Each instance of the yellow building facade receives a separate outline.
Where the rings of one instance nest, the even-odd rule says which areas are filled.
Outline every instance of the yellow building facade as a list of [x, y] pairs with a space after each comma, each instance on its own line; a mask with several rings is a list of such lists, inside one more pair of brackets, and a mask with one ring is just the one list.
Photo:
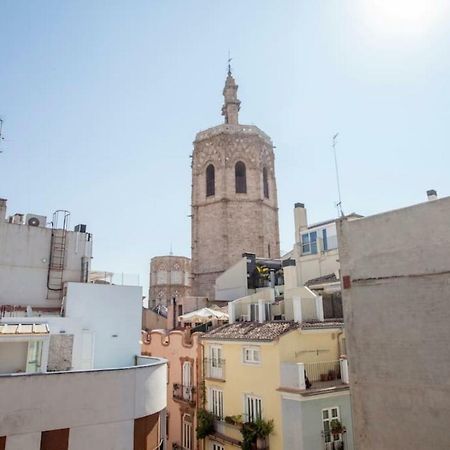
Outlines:
[[283, 410], [283, 395], [294, 395], [318, 393], [326, 387], [326, 394], [348, 388], [342, 384], [339, 359], [344, 352], [344, 337], [342, 323], [319, 323], [303, 324], [292, 322], [270, 321], [265, 323], [249, 322], [237, 322], [212, 331], [202, 337], [204, 355], [205, 407], [216, 416], [215, 431], [205, 439], [205, 450], [230, 450], [240, 448], [242, 442], [241, 423], [254, 422], [259, 416], [266, 421], [273, 421], [273, 431], [259, 448], [268, 448], [278, 450], [286, 448], [284, 441], [285, 428], [283, 424], [286, 414]]

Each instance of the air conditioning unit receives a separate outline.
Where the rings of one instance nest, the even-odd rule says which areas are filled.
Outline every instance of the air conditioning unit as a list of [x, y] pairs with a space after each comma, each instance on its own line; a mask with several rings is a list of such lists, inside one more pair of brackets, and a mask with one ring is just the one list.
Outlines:
[[46, 227], [46, 225], [47, 217], [34, 214], [27, 214], [25, 220], [25, 224], [30, 226], [39, 227]]

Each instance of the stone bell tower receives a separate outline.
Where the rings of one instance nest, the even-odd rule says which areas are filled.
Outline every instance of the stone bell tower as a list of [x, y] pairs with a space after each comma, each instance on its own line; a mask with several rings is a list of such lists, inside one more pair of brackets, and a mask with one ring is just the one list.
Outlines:
[[274, 165], [274, 156], [272, 140], [265, 133], [255, 126], [238, 124], [240, 102], [237, 97], [238, 88], [229, 67], [224, 89], [224, 103], [221, 114], [225, 117], [225, 123], [198, 133], [195, 138], [192, 159], [192, 285], [193, 295], [214, 299], [214, 284], [217, 277], [241, 258], [244, 252], [254, 253], [258, 256], [276, 258], [280, 257], [277, 192]]

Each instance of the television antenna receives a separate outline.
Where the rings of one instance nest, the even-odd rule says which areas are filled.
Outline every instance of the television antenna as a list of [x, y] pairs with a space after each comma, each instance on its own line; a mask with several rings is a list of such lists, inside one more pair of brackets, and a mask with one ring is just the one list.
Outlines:
[[[0, 147], [1, 147], [2, 140], [3, 142], [5, 138], [4, 137], [2, 133], [3, 123], [3, 119], [0, 118]], [[0, 149], [0, 154], [4, 152]]]
[[338, 215], [339, 215], [344, 218], [344, 213], [342, 207], [342, 202], [340, 184], [339, 171], [338, 166], [336, 149], [337, 139], [339, 132], [338, 132], [333, 136], [332, 141], [332, 146], [334, 154], [335, 167], [336, 175], [337, 188], [338, 192], [338, 197], [339, 201], [336, 205], [338, 211]]

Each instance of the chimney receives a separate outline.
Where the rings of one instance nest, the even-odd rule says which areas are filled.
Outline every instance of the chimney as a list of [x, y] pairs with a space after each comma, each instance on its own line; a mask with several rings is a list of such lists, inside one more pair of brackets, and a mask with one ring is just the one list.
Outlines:
[[0, 198], [0, 222], [4, 222], [6, 219], [7, 199]]
[[294, 213], [295, 235], [295, 241], [296, 243], [300, 242], [300, 236], [303, 231], [307, 229], [308, 224], [307, 223], [307, 214], [305, 206], [303, 203], [295, 203], [294, 208]]
[[429, 201], [432, 201], [437, 199], [437, 194], [436, 190], [432, 189], [431, 190], [427, 190], [427, 196]]
[[297, 270], [296, 263], [295, 259], [290, 258], [282, 261], [283, 270], [284, 284], [286, 290], [289, 289], [297, 288], [298, 286]]

